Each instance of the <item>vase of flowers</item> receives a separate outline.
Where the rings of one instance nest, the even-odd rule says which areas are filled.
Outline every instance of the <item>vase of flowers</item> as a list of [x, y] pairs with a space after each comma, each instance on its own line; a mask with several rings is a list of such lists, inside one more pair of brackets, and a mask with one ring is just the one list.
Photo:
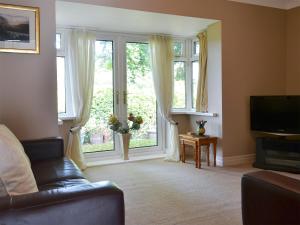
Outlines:
[[201, 120], [197, 120], [196, 122], [198, 126], [197, 134], [201, 136], [203, 136], [204, 135], [206, 130], [205, 129], [205, 125], [207, 122], [208, 121]]
[[122, 155], [124, 160], [129, 160], [129, 147], [131, 135], [131, 133], [119, 133], [117, 134], [120, 142], [120, 144]]
[[109, 119], [108, 125], [110, 126], [110, 129], [117, 133], [120, 141], [121, 151], [123, 155], [123, 160], [127, 160], [129, 159], [128, 155], [129, 151], [129, 147], [131, 135], [130, 131], [133, 130], [139, 130], [141, 125], [143, 122], [143, 120], [141, 116], [134, 116], [131, 112], [128, 117], [128, 121], [126, 121], [123, 123], [120, 122], [118, 118], [114, 115], [111, 115]]

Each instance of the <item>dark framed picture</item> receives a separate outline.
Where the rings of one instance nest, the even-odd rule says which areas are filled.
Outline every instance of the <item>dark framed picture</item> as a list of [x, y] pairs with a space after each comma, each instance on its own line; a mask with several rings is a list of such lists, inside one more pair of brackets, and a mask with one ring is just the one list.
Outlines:
[[21, 6], [2, 4], [0, 4], [0, 52], [25, 53], [29, 53], [40, 54], [40, 18], [39, 8], [35, 7]]

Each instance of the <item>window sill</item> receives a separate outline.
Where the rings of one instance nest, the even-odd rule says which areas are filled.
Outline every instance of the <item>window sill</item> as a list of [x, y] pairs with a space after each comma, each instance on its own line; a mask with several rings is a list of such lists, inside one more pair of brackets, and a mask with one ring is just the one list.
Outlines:
[[73, 120], [77, 118], [74, 116], [60, 116], [59, 114], [58, 118], [59, 120], [64, 121]]
[[119, 158], [103, 160], [100, 160], [92, 162], [87, 162], [87, 166], [89, 167], [100, 166], [109, 165], [118, 164], [134, 162], [142, 161], [147, 160], [158, 159], [163, 158], [167, 155], [165, 154], [153, 154], [153, 155], [135, 156], [130, 156], [130, 159], [128, 160], [124, 160]]
[[58, 125], [61, 126], [63, 125], [64, 121], [70, 121], [75, 119], [74, 115], [73, 117], [71, 116], [64, 116], [58, 115]]
[[171, 111], [171, 114], [174, 115], [196, 115], [201, 116], [212, 117], [216, 117], [219, 115], [216, 113], [204, 112], [188, 111], [182, 111], [184, 110], [180, 111], [179, 110], [177, 111]]

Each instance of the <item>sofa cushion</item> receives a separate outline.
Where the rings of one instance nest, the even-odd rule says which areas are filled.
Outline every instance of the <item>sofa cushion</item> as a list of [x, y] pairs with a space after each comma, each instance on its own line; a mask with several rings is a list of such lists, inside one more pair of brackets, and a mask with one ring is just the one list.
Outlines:
[[50, 160], [38, 161], [39, 162], [32, 163], [32, 168], [37, 184], [39, 187], [45, 185], [45, 184], [49, 184], [69, 179], [84, 179], [83, 175], [76, 165], [72, 161], [65, 157], [65, 158], [54, 159]]
[[0, 176], [9, 195], [17, 195], [31, 193], [38, 191], [37, 187], [36, 182], [33, 175], [28, 157], [27, 157], [21, 144], [14, 134], [4, 125], [0, 123]]

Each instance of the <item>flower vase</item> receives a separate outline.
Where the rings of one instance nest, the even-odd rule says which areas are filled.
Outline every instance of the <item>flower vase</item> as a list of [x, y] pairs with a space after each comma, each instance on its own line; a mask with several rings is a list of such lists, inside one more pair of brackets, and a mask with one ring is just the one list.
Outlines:
[[128, 153], [129, 155], [129, 146], [131, 135], [130, 133], [125, 133], [123, 134], [117, 134], [119, 135], [120, 143], [121, 150], [122, 154], [124, 160], [129, 160]]
[[198, 135], [203, 136], [204, 135], [206, 130], [205, 129], [203, 125], [201, 128], [201, 125], [198, 129]]

